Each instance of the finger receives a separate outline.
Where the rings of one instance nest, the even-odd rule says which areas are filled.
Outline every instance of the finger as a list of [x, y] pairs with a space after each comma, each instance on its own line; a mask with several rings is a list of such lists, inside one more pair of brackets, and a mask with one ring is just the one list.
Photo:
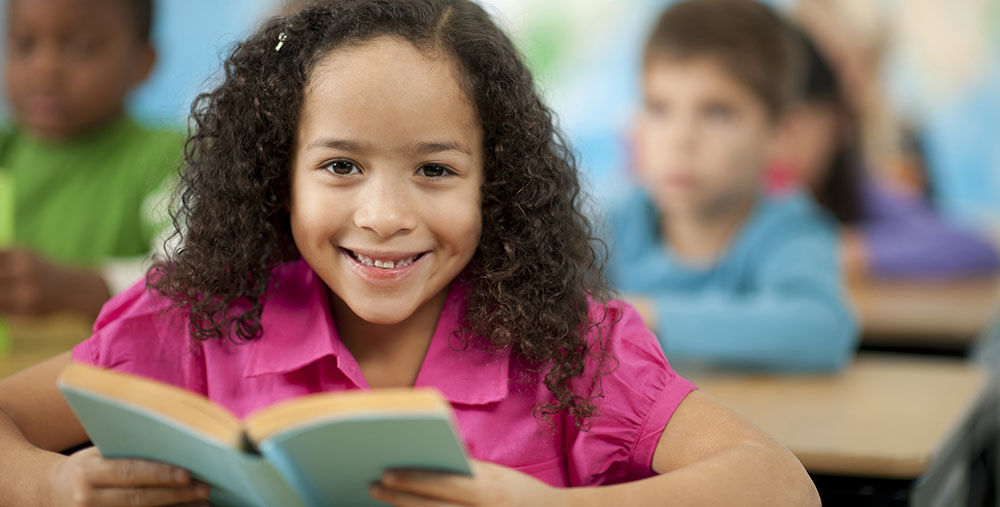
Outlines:
[[210, 488], [204, 484], [198, 484], [181, 487], [169, 488], [152, 487], [148, 488], [103, 488], [95, 489], [88, 500], [90, 505], [122, 507], [143, 506], [164, 506], [205, 500], [209, 496]]
[[5, 313], [22, 315], [31, 314], [36, 306], [38, 294], [34, 287], [27, 286], [19, 281], [13, 282], [0, 281], [0, 312]]
[[19, 247], [0, 249], [0, 278], [5, 279], [21, 276], [21, 273], [24, 272], [28, 264], [29, 252], [23, 248]]
[[473, 476], [488, 479], [496, 476], [498, 472], [505, 470], [509, 470], [509, 468], [490, 462], [482, 461], [471, 459], [470, 462]]
[[2, 283], [0, 283], [0, 313], [8, 313], [6, 314], [20, 313], [21, 306], [17, 297], [11, 287], [7, 287]]
[[21, 271], [13, 269], [7, 265], [0, 264], [0, 286], [7, 288], [8, 291], [19, 285], [25, 278]]
[[98, 486], [123, 487], [130, 486], [144, 487], [157, 486], [184, 486], [190, 484], [190, 475], [186, 470], [166, 464], [146, 460], [130, 459], [110, 459], [96, 458], [93, 465], [87, 466], [85, 476], [89, 483]]
[[369, 487], [369, 494], [373, 499], [399, 507], [454, 507], [468, 504], [455, 503], [411, 493], [388, 488], [383, 485], [376, 483]]
[[380, 482], [383, 487], [397, 491], [410, 493], [424, 497], [453, 502], [466, 502], [475, 497], [477, 490], [474, 477], [450, 473], [405, 469], [387, 470], [383, 475]]
[[16, 249], [7, 247], [5, 248], [0, 248], [0, 270], [5, 270], [5, 267], [10, 264], [12, 258], [15, 254]]
[[100, 450], [95, 446], [88, 446], [72, 454], [73, 457], [84, 459], [88, 459], [101, 458]]

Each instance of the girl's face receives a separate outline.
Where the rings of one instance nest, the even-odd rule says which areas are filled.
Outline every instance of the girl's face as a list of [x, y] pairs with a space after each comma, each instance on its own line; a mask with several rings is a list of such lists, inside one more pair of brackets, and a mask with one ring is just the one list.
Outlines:
[[450, 60], [421, 52], [408, 42], [384, 36], [362, 45], [336, 49], [318, 62], [306, 86], [292, 166], [291, 224], [294, 240], [303, 257], [328, 286], [357, 316], [376, 325], [402, 322], [435, 297], [442, 294], [473, 257], [481, 234], [480, 192], [483, 181], [483, 133], [474, 108], [458, 82], [459, 71]]
[[841, 139], [839, 114], [834, 105], [822, 102], [807, 102], [792, 107], [786, 114], [786, 119], [779, 132], [773, 156], [775, 162], [792, 171], [797, 180], [813, 188], [819, 187], [828, 176], [828, 171]]

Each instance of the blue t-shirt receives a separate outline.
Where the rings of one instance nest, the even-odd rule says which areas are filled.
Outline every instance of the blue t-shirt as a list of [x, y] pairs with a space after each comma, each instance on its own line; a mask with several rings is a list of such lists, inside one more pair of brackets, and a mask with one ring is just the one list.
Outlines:
[[777, 199], [761, 199], [752, 214], [717, 261], [709, 266], [688, 266], [674, 256], [660, 234], [659, 213], [649, 196], [638, 190], [607, 212], [604, 231], [610, 247], [608, 274], [611, 284], [622, 293], [647, 296], [655, 303], [658, 325], [654, 332], [673, 363], [695, 362], [776, 371], [827, 371], [843, 368], [851, 358], [857, 341], [857, 323], [848, 307], [837, 257], [837, 242], [833, 222], [809, 200], [798, 193]]

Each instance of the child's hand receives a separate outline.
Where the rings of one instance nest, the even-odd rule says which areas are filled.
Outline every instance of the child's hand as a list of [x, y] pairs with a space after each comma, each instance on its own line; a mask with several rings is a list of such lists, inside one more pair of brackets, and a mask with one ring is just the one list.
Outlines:
[[416, 470], [390, 470], [385, 473], [380, 482], [371, 487], [371, 494], [374, 499], [398, 506], [446, 506], [451, 505], [474, 506], [508, 506], [541, 505], [555, 507], [561, 504], [560, 490], [550, 486], [528, 475], [503, 466], [473, 460], [472, 465], [473, 477]]
[[863, 279], [868, 275], [869, 253], [866, 243], [861, 233], [852, 228], [846, 228], [841, 232], [840, 254], [843, 272], [850, 279]]
[[209, 489], [207, 485], [193, 481], [185, 470], [161, 463], [135, 459], [103, 459], [96, 448], [90, 447], [60, 461], [53, 467], [49, 476], [51, 487], [49, 504], [61, 506], [154, 506], [203, 501], [208, 497]]
[[35, 316], [55, 311], [79, 311], [91, 315], [96, 315], [104, 303], [111, 295], [102, 277], [96, 272], [59, 265], [46, 259], [34, 252], [24, 248], [0, 249], [0, 313], [31, 316]]

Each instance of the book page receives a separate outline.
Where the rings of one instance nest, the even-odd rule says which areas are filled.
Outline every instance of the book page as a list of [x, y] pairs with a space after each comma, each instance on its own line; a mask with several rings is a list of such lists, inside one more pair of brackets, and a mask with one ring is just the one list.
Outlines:
[[320, 420], [345, 419], [364, 414], [371, 415], [380, 414], [390, 418], [392, 414], [407, 415], [437, 415], [447, 418], [451, 416], [451, 407], [436, 390], [427, 388], [387, 389], [346, 391], [310, 395], [282, 402], [263, 409], [248, 417], [245, 424], [247, 433], [253, 442], [259, 442], [277, 433], [305, 424], [314, 423]]
[[60, 375], [58, 382], [61, 390], [71, 389], [98, 395], [136, 409], [157, 413], [162, 417], [219, 441], [229, 447], [242, 448], [242, 426], [239, 420], [224, 408], [198, 394], [164, 383], [138, 376], [117, 372], [79, 363], [71, 363]]

